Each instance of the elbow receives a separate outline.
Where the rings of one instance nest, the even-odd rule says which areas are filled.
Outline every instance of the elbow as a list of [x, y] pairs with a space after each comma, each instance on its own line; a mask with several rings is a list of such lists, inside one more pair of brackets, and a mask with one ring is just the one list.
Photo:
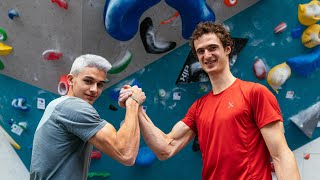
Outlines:
[[135, 164], [136, 156], [138, 154], [131, 153], [130, 154], [124, 155], [121, 157], [121, 163], [126, 166], [133, 166]]
[[128, 166], [133, 166], [135, 163], [135, 158], [129, 158], [131, 159], [124, 160], [122, 163], [123, 165]]
[[161, 151], [163, 152], [156, 153], [157, 158], [161, 161], [163, 161], [169, 159], [172, 155], [173, 154], [169, 151]]

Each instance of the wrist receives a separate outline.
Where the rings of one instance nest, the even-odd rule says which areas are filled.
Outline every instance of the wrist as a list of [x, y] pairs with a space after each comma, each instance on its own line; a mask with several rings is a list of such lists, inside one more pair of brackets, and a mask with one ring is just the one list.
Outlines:
[[139, 101], [138, 100], [135, 96], [131, 95], [133, 96], [128, 97], [130, 98], [136, 102], [136, 103], [140, 105]]

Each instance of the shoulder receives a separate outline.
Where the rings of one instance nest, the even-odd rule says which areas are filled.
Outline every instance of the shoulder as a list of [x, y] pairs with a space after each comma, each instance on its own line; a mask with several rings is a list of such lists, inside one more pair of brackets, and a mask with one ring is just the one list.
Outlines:
[[210, 96], [211, 92], [212, 93], [211, 89], [208, 93], [197, 99], [194, 103], [195, 104], [201, 104], [205, 102]]
[[63, 101], [57, 106], [58, 109], [65, 112], [76, 112], [80, 113], [81, 112], [85, 112], [96, 113], [96, 111], [94, 107], [92, 105], [85, 101], [80, 98], [74, 97], [65, 97]]
[[240, 88], [245, 91], [252, 93], [256, 93], [265, 92], [269, 91], [270, 92], [268, 88], [265, 86], [259, 83], [247, 81], [242, 80], [238, 79], [238, 83]]

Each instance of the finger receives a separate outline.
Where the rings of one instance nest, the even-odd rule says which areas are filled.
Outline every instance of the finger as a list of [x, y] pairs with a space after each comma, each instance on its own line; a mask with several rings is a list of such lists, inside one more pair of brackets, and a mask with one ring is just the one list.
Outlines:
[[131, 89], [121, 89], [120, 93], [118, 94], [131, 93], [132, 93]]
[[119, 102], [123, 102], [128, 99], [128, 96], [124, 96], [118, 99]]
[[118, 98], [118, 100], [123, 99], [128, 97], [129, 93], [123, 93], [125, 94], [121, 94]]
[[129, 85], [124, 85], [123, 87], [124, 89], [128, 89], [132, 87]]

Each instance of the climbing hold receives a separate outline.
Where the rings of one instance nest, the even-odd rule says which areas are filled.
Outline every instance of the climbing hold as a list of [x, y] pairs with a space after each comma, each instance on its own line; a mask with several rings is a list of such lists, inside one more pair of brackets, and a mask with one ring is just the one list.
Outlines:
[[138, 30], [139, 20], [142, 14], [148, 9], [161, 1], [162, 0], [131, 0], [133, 1], [127, 0], [106, 0], [104, 10], [103, 19], [106, 31], [114, 38], [121, 41], [125, 41], [129, 40], [134, 37], [134, 36]]
[[27, 126], [28, 126], [27, 122], [23, 121], [24, 122], [19, 122], [18, 124], [23, 130], [27, 130]]
[[152, 21], [150, 17], [147, 17], [141, 22], [140, 27], [140, 35], [146, 52], [153, 54], [159, 54], [172, 50], [174, 47], [175, 49], [176, 43], [174, 42], [162, 41], [158, 41], [155, 36], [155, 32]]
[[108, 72], [108, 74], [116, 74], [123, 71], [130, 63], [132, 58], [132, 53], [129, 51], [127, 49], [123, 57], [116, 61], [112, 66], [112, 67]]
[[69, 87], [68, 81], [67, 79], [67, 75], [62, 75], [60, 78], [58, 86], [58, 93], [61, 95], [66, 95], [68, 93]]
[[59, 7], [64, 9], [68, 9], [68, 3], [64, 0], [51, 0], [52, 3], [56, 3]]
[[291, 34], [292, 38], [300, 38], [302, 34], [302, 26], [301, 25], [297, 27], [296, 27], [291, 30]]
[[304, 153], [304, 159], [308, 160], [310, 157], [310, 153], [306, 153], [305, 155]]
[[15, 149], [20, 150], [21, 148], [19, 144], [1, 127], [3, 126], [0, 126], [0, 130], [5, 136], [9, 142]]
[[154, 153], [153, 153], [149, 147], [145, 146], [144, 147], [140, 147], [138, 153], [137, 157], [136, 158], [135, 164], [139, 166], [148, 166], [152, 164], [156, 159], [156, 157]]
[[211, 9], [206, 3], [206, 0], [191, 0], [187, 1], [183, 0], [165, 0], [166, 3], [178, 11], [181, 17], [182, 23], [182, 35], [184, 39], [189, 39], [191, 36], [193, 31], [198, 23], [208, 21], [215, 21], [215, 17], [214, 13]]
[[225, 5], [229, 7], [235, 6], [238, 2], [238, 0], [224, 0]]
[[0, 42], [0, 55], [6, 55], [10, 54], [13, 49], [12, 47], [7, 45]]
[[316, 22], [320, 20], [320, 15], [319, 17], [320, 11], [320, 2], [316, 0], [313, 0], [308, 3], [304, 4], [299, 4], [298, 9], [298, 19], [300, 23], [304, 25], [309, 26], [316, 23]]
[[278, 93], [278, 89], [281, 89], [281, 85], [285, 83], [285, 81], [289, 78], [291, 74], [291, 70], [289, 66], [284, 62], [284, 63], [277, 65], [271, 69], [269, 73], [268, 74], [267, 81], [268, 83], [276, 93]]
[[253, 68], [255, 76], [259, 79], [265, 79], [266, 75], [266, 67], [263, 61], [259, 58], [257, 59], [256, 60], [254, 64], [254, 68]]
[[288, 25], [284, 22], [281, 22], [279, 25], [274, 28], [274, 32], [275, 34], [280, 33], [286, 30], [287, 26]]
[[59, 51], [57, 50], [47, 50], [43, 52], [42, 55], [44, 59], [49, 60], [59, 60], [63, 54]]
[[302, 43], [305, 47], [312, 48], [320, 44], [320, 40], [319, 36], [320, 30], [320, 25], [318, 24], [314, 24], [305, 29], [305, 30], [302, 35], [301, 39]]
[[88, 178], [99, 177], [101, 177], [106, 178], [111, 176], [111, 174], [106, 172], [89, 172], [88, 174]]
[[93, 150], [91, 154], [91, 159], [100, 159], [102, 156], [101, 152], [96, 150]]
[[30, 110], [29, 109], [29, 108], [26, 103], [26, 98], [20, 97], [13, 99], [12, 103], [10, 104], [15, 108], [19, 110], [26, 111]]
[[160, 24], [167, 24], [173, 21], [179, 16], [179, 12], [175, 12], [177, 13], [174, 13], [174, 15], [168, 19], [161, 21]]
[[158, 92], [159, 97], [164, 98], [166, 95], [166, 91], [163, 89], [159, 89]]
[[320, 101], [319, 101], [315, 104], [314, 104], [306, 109], [305, 109], [301, 111], [297, 114], [289, 118], [307, 137], [312, 138], [312, 135], [317, 126], [317, 125], [320, 120], [320, 114], [319, 116], [320, 108]]
[[304, 77], [306, 77], [310, 75], [313, 72], [320, 68], [320, 46], [316, 46], [316, 47], [312, 49], [311, 53], [290, 58], [287, 59], [287, 63], [294, 72]]
[[2, 61], [0, 59], [0, 70], [3, 70], [4, 69], [4, 65]]
[[113, 111], [117, 111], [118, 109], [118, 108], [111, 104], [109, 105], [109, 109]]
[[0, 29], [0, 40], [2, 41], [6, 41], [7, 37], [7, 34], [5, 30], [1, 28]]
[[10, 9], [8, 12], [8, 16], [12, 21], [15, 17], [19, 17], [19, 15], [18, 11], [14, 9]]

